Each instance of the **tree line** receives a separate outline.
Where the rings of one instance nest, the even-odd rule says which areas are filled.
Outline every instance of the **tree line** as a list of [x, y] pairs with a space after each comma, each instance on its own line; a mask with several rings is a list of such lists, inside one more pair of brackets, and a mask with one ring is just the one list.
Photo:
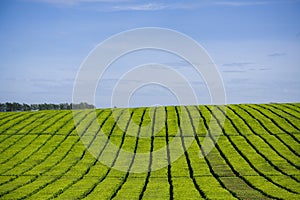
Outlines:
[[95, 106], [84, 102], [78, 104], [68, 103], [52, 104], [52, 103], [32, 104], [21, 103], [13, 102], [7, 102], [5, 103], [0, 103], [0, 112], [20, 111], [28, 111], [47, 110], [62, 110], [81, 109], [91, 109], [95, 108]]

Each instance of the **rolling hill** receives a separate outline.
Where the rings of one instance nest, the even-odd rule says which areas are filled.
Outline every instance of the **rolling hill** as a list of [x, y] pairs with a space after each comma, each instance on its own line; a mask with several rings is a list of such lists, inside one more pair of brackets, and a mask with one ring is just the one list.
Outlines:
[[[105, 109], [70, 111], [50, 111], [0, 112], [0, 199], [7, 199], [111, 199], [274, 199], [300, 199], [300, 103], [287, 103], [285, 104], [249, 104], [229, 105], [225, 108], [220, 106], [179, 106]], [[129, 152], [127, 158], [123, 152]], [[140, 173], [142, 168], [147, 170]], [[118, 148], [113, 149], [111, 144]]]

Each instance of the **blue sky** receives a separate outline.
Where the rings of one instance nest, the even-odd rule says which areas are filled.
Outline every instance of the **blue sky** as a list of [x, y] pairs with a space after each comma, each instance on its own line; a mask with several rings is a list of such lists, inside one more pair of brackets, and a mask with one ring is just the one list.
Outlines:
[[[12, 101], [30, 103], [59, 102], [71, 102], [74, 79], [81, 64], [92, 49], [99, 43], [113, 35], [129, 29], [145, 27], [160, 27], [172, 29], [183, 33], [194, 39], [205, 48], [218, 67], [224, 81], [228, 103], [294, 102], [300, 101], [300, 1], [296, 0], [225, 0], [179, 1], [111, 0], [10, 0], [2, 1], [0, 11], [0, 70], [0, 102]], [[130, 101], [131, 106], [161, 104], [176, 104], [176, 100], [171, 92], [155, 86], [148, 86], [137, 91]], [[97, 107], [110, 107], [111, 88], [124, 68], [124, 63], [134, 63], [135, 56], [129, 56], [126, 61], [114, 64], [114, 68], [104, 81], [104, 87], [99, 87], [96, 98]], [[206, 89], [199, 84], [197, 92], [199, 103], [209, 103], [209, 96]], [[159, 61], [166, 63], [173, 63], [174, 68], [183, 64], [177, 59], [167, 56]], [[143, 52], [142, 56], [147, 63], [150, 58], [157, 58], [156, 53]], [[179, 66], [178, 71], [192, 77], [188, 69]], [[196, 77], [190, 79], [195, 82], [200, 81]]]

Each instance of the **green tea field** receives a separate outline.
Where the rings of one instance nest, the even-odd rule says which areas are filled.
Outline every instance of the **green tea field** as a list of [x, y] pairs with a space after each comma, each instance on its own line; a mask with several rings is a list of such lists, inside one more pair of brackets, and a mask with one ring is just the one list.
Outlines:
[[[287, 103], [285, 104], [250, 104], [228, 105], [225, 110], [218, 106], [181, 106], [102, 109], [97, 109], [94, 119], [93, 110], [63, 111], [50, 110], [46, 111], [0, 112], [0, 199], [161, 199], [300, 199], [300, 103]], [[107, 139], [98, 148], [95, 155], [88, 148], [97, 146], [95, 140], [101, 128]], [[120, 150], [125, 150], [132, 153], [130, 158], [124, 159]], [[157, 156], [154, 152], [161, 149], [164, 151], [158, 165]], [[87, 144], [83, 143], [81, 137], [92, 133], [97, 135], [89, 135]], [[216, 145], [211, 149], [205, 147], [205, 140]], [[148, 170], [142, 173], [138, 173], [139, 166], [146, 166]], [[109, 152], [109, 144], [113, 144], [119, 149]], [[138, 155], [143, 153], [144, 161], [140, 162]], [[99, 125], [99, 130], [94, 130], [95, 122]], [[118, 166], [124, 166], [127, 170], [119, 170]], [[176, 145], [168, 145], [177, 140]], [[178, 152], [182, 152], [180, 156], [176, 157]], [[79, 134], [77, 127], [82, 129]], [[160, 164], [161, 168], [154, 168]], [[100, 160], [106, 160], [105, 164]]]

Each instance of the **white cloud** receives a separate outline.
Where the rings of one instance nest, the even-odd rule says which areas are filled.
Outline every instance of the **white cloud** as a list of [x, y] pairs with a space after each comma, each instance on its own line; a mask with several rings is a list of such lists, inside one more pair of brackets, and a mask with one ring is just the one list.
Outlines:
[[171, 3], [163, 3], [163, 1], [158, 2], [158, 1], [154, 2], [148, 1], [147, 2], [143, 1], [143, 2], [136, 0], [25, 0], [28, 1], [38, 2], [52, 4], [62, 6], [66, 6], [83, 5], [101, 3], [102, 8], [99, 10], [106, 11], [146, 11], [169, 10], [183, 10], [196, 9], [200, 7], [207, 6], [231, 6], [235, 7], [248, 6], [263, 5], [277, 3], [296, 3], [300, 1], [300, 0], [258, 0], [254, 1], [238, 0], [218, 0], [196, 1], [190, 1], [183, 3], [179, 1], [174, 1]]
[[113, 8], [116, 10], [121, 10], [125, 11], [126, 10], [131, 11], [129, 10], [136, 11], [148, 11], [167, 10], [177, 10], [177, 9], [181, 10], [185, 10], [198, 8], [198, 7], [203, 5], [203, 3], [180, 3], [177, 2], [173, 3], [167, 3], [169, 4], [161, 3], [152, 3], [136, 4], [126, 5], [126, 4], [115, 7]]
[[166, 9], [170, 6], [158, 3], [149, 3], [147, 4], [133, 5], [129, 5], [117, 6], [113, 7], [115, 11], [116, 10], [124, 10], [124, 11], [126, 10], [131, 11], [129, 10], [138, 11], [153, 11]]
[[75, 6], [82, 5], [95, 4], [99, 3], [100, 6], [101, 4], [101, 8], [98, 6], [96, 10], [105, 11], [154, 11], [161, 10], [182, 9], [194, 9], [204, 4], [199, 2], [195, 3], [179, 3], [177, 2], [165, 4], [167, 3], [152, 2], [154, 3], [141, 2], [136, 0], [26, 0], [35, 2], [46, 3], [61, 6]]

